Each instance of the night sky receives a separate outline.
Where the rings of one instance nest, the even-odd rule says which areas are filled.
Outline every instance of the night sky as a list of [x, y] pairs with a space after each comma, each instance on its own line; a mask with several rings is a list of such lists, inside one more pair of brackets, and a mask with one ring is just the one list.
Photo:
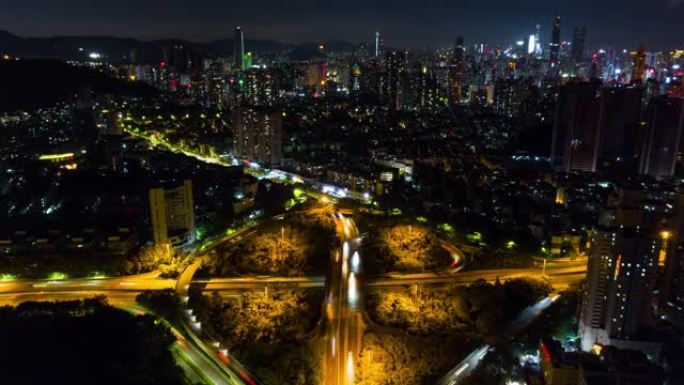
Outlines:
[[532, 33], [534, 24], [542, 23], [542, 40], [547, 43], [553, 16], [559, 13], [563, 18], [563, 39], [570, 39], [573, 26], [585, 26], [589, 29], [588, 43], [593, 46], [607, 44], [632, 46], [642, 41], [650, 48], [666, 49], [684, 45], [684, 0], [468, 0], [340, 0], [325, 2], [321, 0], [26, 0], [0, 0], [0, 28], [24, 36], [83, 35], [112, 35], [147, 39], [177, 37], [200, 41], [231, 36], [233, 26], [242, 25], [248, 38], [274, 39], [285, 42], [309, 42], [336, 39], [358, 42], [371, 41], [376, 26], [382, 31], [387, 45], [414, 47], [424, 46], [437, 47], [450, 46], [456, 35], [462, 34], [468, 43], [481, 42], [496, 44], [511, 43]]

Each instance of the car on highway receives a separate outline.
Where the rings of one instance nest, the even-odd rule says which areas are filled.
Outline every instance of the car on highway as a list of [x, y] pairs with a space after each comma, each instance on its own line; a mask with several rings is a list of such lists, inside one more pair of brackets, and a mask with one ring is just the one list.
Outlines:
[[217, 358], [226, 365], [227, 365], [230, 363], [230, 359], [227, 355], [227, 354], [219, 350], [216, 353]]

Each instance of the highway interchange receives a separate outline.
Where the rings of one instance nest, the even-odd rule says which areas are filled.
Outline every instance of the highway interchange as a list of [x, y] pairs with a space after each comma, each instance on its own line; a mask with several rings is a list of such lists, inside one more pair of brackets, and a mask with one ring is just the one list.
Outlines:
[[[208, 279], [192, 279], [201, 264], [200, 260], [193, 262], [177, 279], [163, 278], [158, 272], [113, 278], [92, 278], [53, 280], [16, 280], [0, 282], [0, 305], [14, 305], [29, 301], [61, 301], [87, 298], [99, 295], [106, 296], [110, 304], [130, 311], [144, 312], [136, 302], [136, 296], [144, 291], [173, 289], [182, 298], [187, 299], [187, 291], [191, 283], [201, 286], [203, 290], [229, 296], [248, 291], [262, 291], [266, 286], [270, 290], [325, 289], [324, 321], [321, 333], [327, 345], [324, 361], [325, 385], [353, 385], [363, 332], [363, 288], [388, 290], [405, 288], [411, 285], [467, 285], [480, 280], [491, 282], [522, 277], [546, 278], [558, 291], [583, 280], [586, 273], [586, 261], [548, 263], [544, 272], [537, 268], [460, 271], [449, 270], [418, 274], [395, 274], [377, 277], [363, 277], [361, 256], [359, 252], [360, 238], [354, 220], [337, 213], [334, 219], [342, 246], [331, 253], [330, 269], [326, 277], [219, 277]], [[257, 382], [233, 357], [229, 366], [217, 358], [216, 342], [208, 342], [197, 337], [198, 330], [187, 330], [183, 333], [174, 329], [178, 341], [173, 348], [174, 354], [191, 379], [210, 384], [249, 384]], [[448, 373], [440, 383], [454, 385], [471, 372], [486, 354], [488, 347], [480, 347]], [[247, 228], [230, 236], [221, 238], [212, 243], [205, 251], [245, 235]], [[528, 314], [534, 318], [542, 310]]]
[[[311, 277], [216, 277], [209, 279], [194, 279], [195, 272], [201, 267], [201, 259], [196, 259], [177, 279], [163, 278], [158, 272], [113, 278], [93, 278], [50, 280], [0, 280], [0, 305], [15, 305], [29, 301], [62, 301], [105, 296], [111, 305], [136, 313], [146, 312], [136, 302], [136, 295], [149, 290], [174, 290], [186, 307], [190, 284], [196, 285], [206, 292], [216, 292], [226, 296], [238, 295], [246, 291], [263, 291], [266, 286], [269, 290], [316, 289], [325, 290], [324, 318], [319, 331], [326, 344], [324, 360], [324, 385], [353, 385], [364, 327], [363, 289], [376, 290], [403, 289], [412, 285], [468, 285], [480, 280], [491, 282], [523, 277], [545, 278], [558, 292], [583, 280], [586, 273], [586, 260], [547, 264], [546, 269], [531, 268], [460, 271], [462, 267], [421, 274], [395, 274], [373, 277], [364, 277], [359, 249], [361, 238], [348, 210], [333, 214], [341, 246], [332, 252], [327, 276]], [[185, 370], [189, 379], [196, 382], [221, 385], [257, 385], [257, 380], [233, 357], [214, 340], [202, 333], [201, 326], [192, 313], [192, 309], [185, 308], [186, 316], [183, 330], [171, 329], [178, 339], [172, 350], [178, 362]], [[307, 185], [309, 195], [319, 199], [324, 196], [318, 191], [335, 196], [345, 196], [363, 201], [369, 198], [364, 194], [355, 194], [330, 186], [322, 186], [299, 176], [276, 170], [262, 170], [277, 179], [290, 179]], [[472, 371], [489, 350], [489, 346], [485, 345], [477, 349], [442, 378], [438, 384], [455, 385]], [[198, 247], [193, 255], [206, 255], [224, 242], [234, 242], [255, 233], [253, 226], [249, 225], [232, 234], [221, 237]], [[210, 163], [225, 164], [223, 160], [206, 158], [178, 148], [162, 140], [128, 131], [134, 135], [145, 139], [154, 145]], [[521, 314], [513, 328], [525, 325], [549, 306], [552, 299], [545, 299]], [[452, 245], [445, 245], [453, 256], [460, 252]]]

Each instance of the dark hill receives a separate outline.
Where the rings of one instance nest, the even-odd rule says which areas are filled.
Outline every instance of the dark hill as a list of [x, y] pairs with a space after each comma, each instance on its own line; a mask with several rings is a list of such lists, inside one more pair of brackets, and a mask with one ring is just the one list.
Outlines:
[[39, 60], [20, 60], [0, 61], [0, 105], [0, 113], [18, 110], [29, 110], [49, 106], [61, 101], [69, 99], [74, 96], [78, 89], [82, 87], [88, 87], [96, 94], [135, 95], [139, 96], [150, 95], [156, 92], [153, 88], [144, 84], [124, 82], [87, 67], [79, 67], [55, 60]]
[[[161, 61], [164, 49], [177, 45], [182, 45], [210, 57], [230, 57], [233, 52], [233, 40], [229, 38], [200, 43], [177, 39], [143, 41], [138, 39], [100, 36], [82, 36], [32, 37], [21, 37], [5, 31], [0, 31], [0, 53], [6, 52], [21, 58], [46, 58], [81, 61], [87, 60], [89, 53], [96, 52], [102, 55], [106, 61], [113, 63], [130, 62], [133, 54], [137, 63], [151, 63]], [[282, 53], [286, 54], [295, 60], [308, 60], [317, 58], [320, 54], [317, 43], [288, 44], [270, 40], [246, 39], [245, 45], [246, 50], [257, 53]], [[354, 44], [342, 41], [323, 42], [326, 53], [337, 52], [352, 52], [359, 46]]]

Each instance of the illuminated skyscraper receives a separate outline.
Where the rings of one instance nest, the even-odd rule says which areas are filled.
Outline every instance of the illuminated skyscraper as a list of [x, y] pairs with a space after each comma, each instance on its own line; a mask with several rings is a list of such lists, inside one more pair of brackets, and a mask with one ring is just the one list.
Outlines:
[[157, 187], [149, 189], [149, 201], [153, 238], [155, 245], [161, 245], [170, 244], [175, 247], [186, 245], [194, 241], [195, 235], [195, 223], [192, 184], [191, 180], [184, 180], [182, 184], [178, 185]]
[[643, 44], [638, 47], [638, 48], [634, 56], [633, 67], [632, 72], [631, 83], [639, 85], [643, 84], [644, 77], [645, 73], [646, 57], [645, 48]]
[[237, 26], [235, 30], [234, 35], [234, 42], [233, 40], [234, 48], [233, 56], [234, 62], [234, 68], [241, 71], [245, 69], [244, 56], [245, 52], [244, 45], [244, 35], [241, 27]]
[[665, 231], [661, 232], [661, 237], [667, 244], [665, 251], [667, 257], [659, 263], [663, 268], [663, 272], [660, 280], [659, 293], [659, 303], [660, 311], [665, 314], [672, 313], [678, 314], [680, 318], [684, 316], [684, 203], [684, 190], [679, 190], [676, 194], [673, 214], [669, 226]]
[[417, 73], [417, 86], [417, 99], [416, 103], [419, 108], [424, 109], [428, 109], [436, 107], [438, 103], [439, 90], [436, 78], [433, 72], [425, 65], [421, 65], [421, 67]]
[[406, 70], [407, 63], [406, 62], [406, 54], [403, 52], [395, 52], [387, 53], [386, 63], [385, 82], [385, 98], [392, 108], [399, 109], [400, 107], [400, 97], [403, 75]]
[[350, 74], [349, 78], [350, 80], [349, 89], [352, 93], [357, 94], [361, 91], [361, 82], [362, 70], [359, 62], [354, 62], [350, 67]]
[[360, 71], [359, 82], [360, 94], [373, 100], [377, 101], [383, 96], [385, 92], [383, 80], [383, 72], [379, 64], [379, 60], [374, 59], [364, 63], [360, 63]]
[[249, 161], [268, 166], [277, 166], [281, 164], [282, 160], [282, 113], [278, 111], [265, 108], [249, 107], [239, 107], [233, 110], [233, 126], [234, 154], [239, 157]]
[[674, 176], [675, 165], [684, 123], [684, 115], [683, 100], [669, 98], [665, 96], [654, 98], [649, 102], [647, 113], [646, 130], [640, 161], [640, 173], [658, 178], [668, 178]]
[[582, 349], [589, 352], [595, 344], [604, 345], [612, 345], [623, 348], [643, 349], [644, 344], [635, 344], [652, 321], [653, 315], [652, 303], [657, 271], [657, 265], [660, 243], [658, 235], [644, 224], [642, 208], [644, 203], [644, 194], [639, 190], [621, 189], [609, 201], [601, 216], [600, 224], [592, 230], [587, 275], [587, 291], [583, 299], [579, 327], [579, 335]]
[[556, 16], [552, 31], [552, 36], [550, 44], [549, 69], [549, 76], [554, 77], [558, 76], [559, 72], [559, 66], [560, 44], [561, 24], [561, 20], [560, 16]]
[[380, 58], [382, 52], [383, 44], [382, 37], [379, 31], [375, 31], [375, 58], [378, 59]]
[[255, 106], [265, 106], [273, 104], [277, 93], [274, 90], [274, 82], [272, 74], [268, 69], [260, 68], [252, 68], [245, 70], [241, 77], [242, 87], [240, 94], [240, 104]]
[[529, 111], [530, 103], [538, 97], [537, 89], [531, 79], [512, 79], [499, 79], [494, 84], [494, 107], [498, 112], [510, 116], [514, 116]]
[[527, 54], [530, 55], [534, 54], [536, 51], [536, 36], [533, 34], [529, 36], [528, 43]]
[[463, 88], [465, 61], [465, 50], [463, 37], [459, 36], [456, 40], [453, 56], [449, 69], [449, 105], [456, 105], [460, 103]]
[[569, 83], [561, 87], [557, 101], [553, 132], [551, 158], [552, 166], [558, 171], [582, 171], [595, 172], [596, 168], [600, 141], [599, 115], [600, 111], [600, 83]]

